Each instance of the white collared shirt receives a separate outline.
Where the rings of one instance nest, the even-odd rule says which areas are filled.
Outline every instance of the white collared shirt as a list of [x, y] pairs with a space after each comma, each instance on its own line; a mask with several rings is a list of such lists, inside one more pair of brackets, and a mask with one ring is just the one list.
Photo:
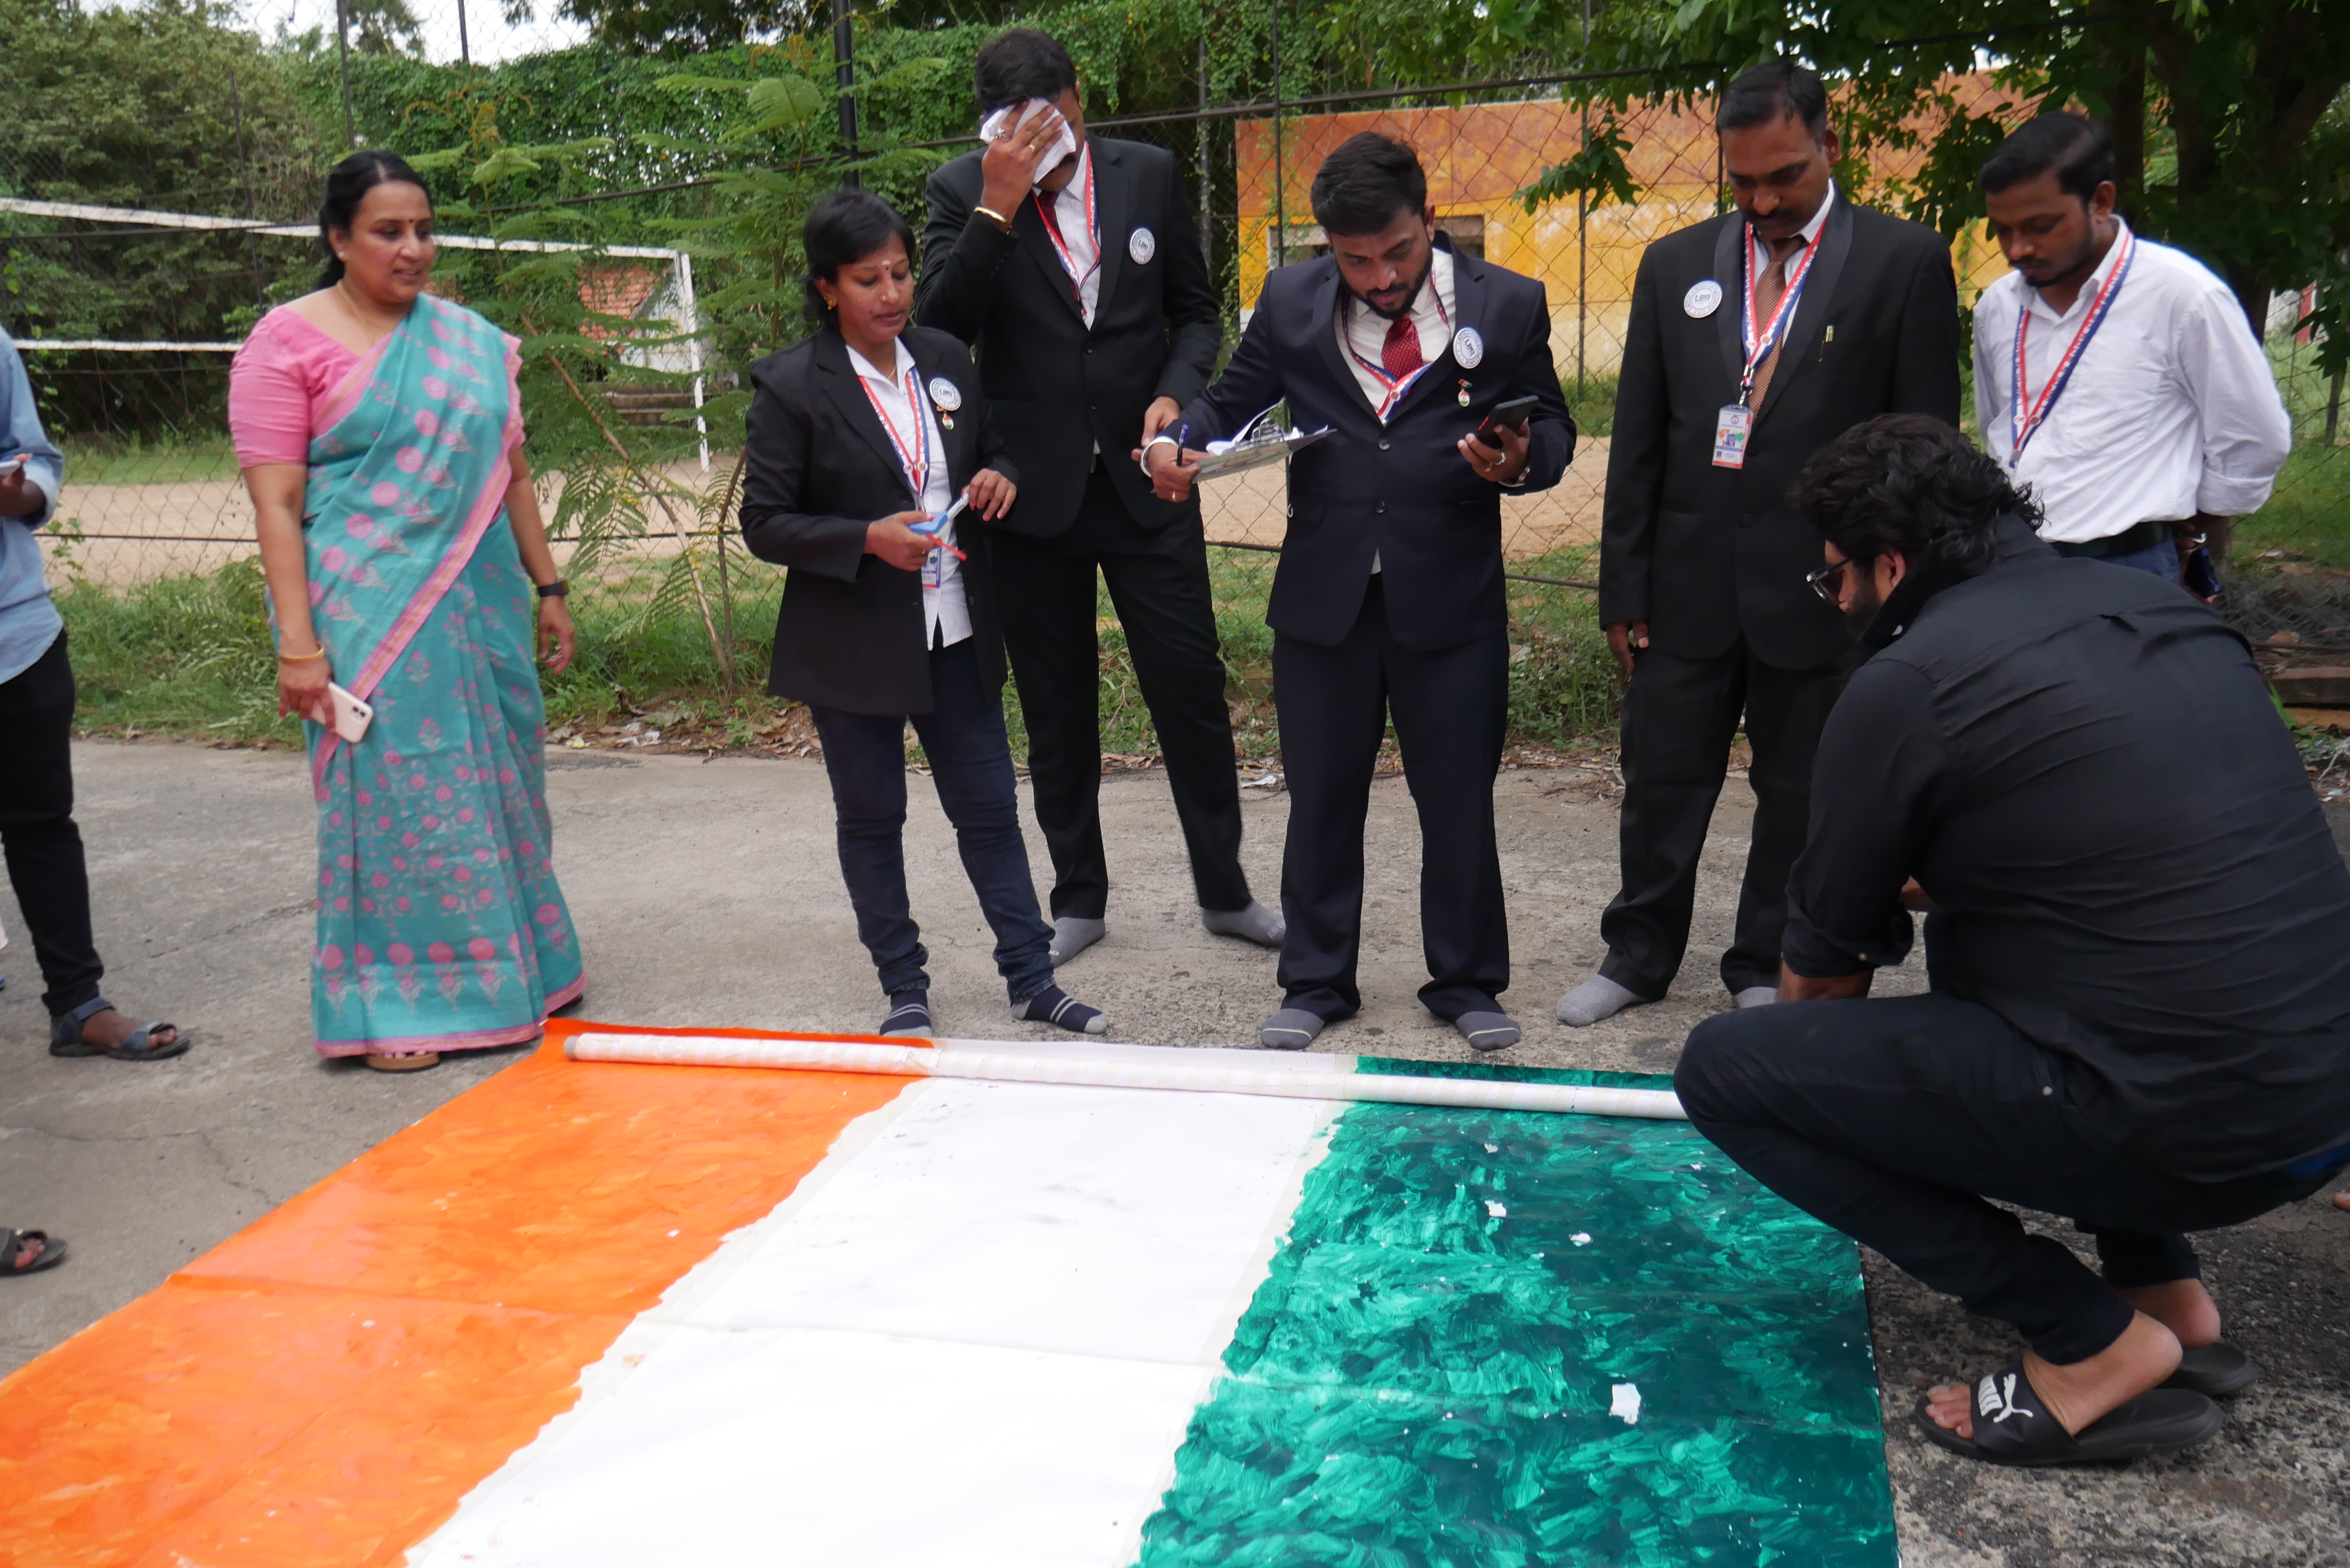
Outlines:
[[2019, 323], [2028, 318], [2024, 398], [2042, 392], [2123, 253], [2127, 228], [2116, 218], [2117, 238], [2062, 315], [2014, 272], [1986, 287], [1974, 311], [1974, 398], [1981, 445], [2029, 486], [2045, 515], [2039, 534], [2054, 543], [2107, 538], [2147, 521], [2178, 521], [2196, 514], [2241, 517], [2264, 504], [2291, 447], [2292, 429], [2263, 348], [2227, 285], [2185, 253], [2143, 239], [2103, 321], [2037, 431], [2029, 437], [2020, 464], [2013, 459], [2014, 350]]
[[1090, 329], [1097, 310], [1101, 274], [1099, 252], [1087, 200], [1093, 185], [1089, 145], [1080, 147], [1076, 174], [1059, 192], [1050, 197], [1054, 214], [1076, 281], [1083, 318]]
[[[885, 412], [885, 421], [902, 441], [920, 424], [927, 435], [929, 463], [920, 507], [933, 517], [941, 514], [951, 503], [951, 490], [942, 437], [927, 396], [909, 398], [907, 377], [919, 375], [910, 351], [901, 339], [895, 340], [896, 377], [887, 376], [852, 347], [848, 348], [849, 365]], [[921, 567], [926, 648], [942, 648], [961, 642], [973, 634], [959, 559], [947, 549], [933, 549]], [[937, 535], [941, 545], [955, 545], [955, 525], [950, 522]]]
[[[1347, 359], [1357, 386], [1376, 413], [1385, 424], [1391, 412], [1388, 389], [1370, 367], [1383, 367], [1385, 344], [1391, 320], [1358, 301], [1342, 284], [1336, 327], [1341, 356]], [[1409, 316], [1418, 337], [1422, 365], [1431, 364], [1445, 353], [1450, 344], [1457, 305], [1451, 252], [1439, 246], [1432, 251], [1430, 275], [1415, 297]]]

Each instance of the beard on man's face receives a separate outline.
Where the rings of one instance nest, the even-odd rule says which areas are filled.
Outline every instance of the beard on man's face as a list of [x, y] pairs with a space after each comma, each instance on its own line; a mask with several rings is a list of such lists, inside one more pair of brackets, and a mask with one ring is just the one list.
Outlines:
[[1877, 587], [1872, 562], [1856, 560], [1846, 571], [1850, 592], [1840, 607], [1856, 633], [1865, 631], [1882, 607], [1883, 600]]
[[1382, 305], [1379, 298], [1368, 296], [1361, 296], [1366, 306], [1381, 317], [1390, 320], [1399, 319], [1409, 315], [1420, 291], [1427, 284], [1432, 272], [1433, 252], [1432, 246], [1423, 264], [1420, 273], [1406, 286], [1399, 284], [1396, 293], [1387, 296], [1394, 301], [1392, 306]]

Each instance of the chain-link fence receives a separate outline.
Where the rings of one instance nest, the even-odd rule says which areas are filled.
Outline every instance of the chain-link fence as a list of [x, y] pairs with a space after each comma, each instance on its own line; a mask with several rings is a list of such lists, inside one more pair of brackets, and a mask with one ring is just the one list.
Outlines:
[[[926, 171], [969, 145], [968, 54], [987, 28], [911, 35], [850, 29], [854, 114], [841, 113], [835, 39], [796, 38], [681, 61], [637, 58], [581, 42], [580, 24], [532, 25], [475, 0], [296, 2], [240, 30], [151, 11], [82, 17], [80, 43], [126, 59], [105, 105], [47, 99], [0, 150], [0, 300], [69, 472], [51, 550], [81, 645], [120, 654], [92, 695], [150, 714], [164, 691], [218, 678], [207, 721], [234, 734], [267, 726], [265, 633], [250, 517], [224, 423], [228, 355], [263, 309], [304, 292], [317, 264], [306, 223], [319, 172], [350, 144], [390, 146], [428, 166], [447, 233], [496, 238], [504, 248], [445, 251], [435, 282], [538, 346], [525, 381], [532, 448], [586, 642], [581, 664], [551, 692], [565, 728], [804, 748], [805, 723], [755, 701], [782, 577], [730, 540], [743, 394], [734, 371], [806, 328], [786, 307], [798, 215], [846, 163], [917, 221]], [[1545, 283], [1561, 384], [1584, 434], [1575, 464], [1555, 491], [1503, 502], [1513, 618], [1513, 724], [1522, 743], [1553, 746], [1609, 727], [1614, 690], [1590, 596], [1618, 354], [1639, 254], [1654, 239], [1720, 210], [1724, 197], [1709, 105], [1667, 79], [1610, 109], [1576, 105], [1569, 77], [1271, 97], [1270, 84], [1218, 78], [1200, 40], [1197, 94], [1150, 109], [1100, 92], [1082, 46], [1096, 131], [1166, 146], [1183, 168], [1234, 331], [1270, 268], [1320, 249], [1305, 192], [1320, 159], [1357, 130], [1386, 130], [1419, 149], [1440, 222], [1456, 246]], [[2330, 608], [2310, 628], [2260, 623], [2279, 575], [2308, 579], [2302, 601], [2331, 602], [2347, 566], [2340, 377], [2322, 377], [2296, 296], [2279, 296], [2268, 339], [2300, 437], [2273, 504], [2238, 534], [2247, 628], [2324, 645]], [[1274, 750], [1264, 600], [1286, 516], [1277, 469], [1204, 486], [1207, 531], [1241, 744], [1253, 757]], [[1139, 759], [1150, 751], [1148, 720], [1106, 600], [1102, 698], [1106, 751]], [[1524, 193], [1597, 133], [1619, 145], [1632, 200], [1575, 194], [1529, 204]], [[1883, 144], [1843, 171], [1861, 198], [1901, 202], [1923, 153]], [[1964, 304], [2005, 266], [1976, 228], [1955, 241]], [[2005, 103], [1988, 77], [1947, 83], [1949, 101], [1976, 109]]]

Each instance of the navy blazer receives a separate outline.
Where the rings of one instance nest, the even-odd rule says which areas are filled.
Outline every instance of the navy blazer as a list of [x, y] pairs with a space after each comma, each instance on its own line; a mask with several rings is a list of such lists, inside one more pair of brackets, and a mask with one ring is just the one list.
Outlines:
[[972, 213], [983, 190], [979, 151], [968, 152], [940, 168], [929, 181], [916, 318], [972, 346], [1007, 451], [1027, 476], [1016, 508], [989, 527], [1039, 537], [1057, 537], [1074, 524], [1099, 443], [1110, 481], [1137, 523], [1156, 528], [1184, 521], [1198, 527], [1197, 505], [1163, 503], [1127, 455], [1139, 443], [1144, 410], [1159, 396], [1187, 402], [1207, 383], [1222, 344], [1222, 308], [1175, 159], [1166, 150], [1140, 143], [1088, 136], [1102, 253], [1097, 309], [1089, 327], [1033, 199], [1017, 205], [1009, 234]]
[[[866, 714], [912, 714], [933, 711], [920, 572], [902, 570], [864, 552], [868, 524], [921, 504], [849, 361], [847, 345], [830, 324], [799, 344], [766, 357], [752, 366], [753, 399], [748, 411], [742, 526], [752, 555], [788, 567], [767, 687], [773, 695]], [[925, 390], [943, 379], [962, 394], [951, 429], [941, 428], [951, 492], [957, 494], [982, 466], [1017, 478], [991, 425], [986, 400], [963, 346], [943, 332], [910, 327], [903, 337]], [[956, 538], [970, 557], [962, 567], [983, 679], [992, 690], [1002, 682], [1001, 640], [980, 529], [957, 521]]]
[[[1599, 616], [1603, 623], [1647, 620], [1653, 647], [1687, 658], [1720, 657], [1743, 638], [1756, 658], [1784, 670], [1819, 669], [1839, 661], [1851, 642], [1843, 617], [1804, 585], [1823, 559], [1820, 535], [1794, 514], [1787, 493], [1811, 456], [1855, 424], [1887, 412], [1920, 412], [1956, 425], [1960, 410], [1960, 320], [1950, 245], [1936, 231], [1852, 204], [1839, 191], [1750, 436], [1743, 468], [1716, 468], [1711, 460], [1720, 409], [1736, 401], [1742, 369], [1742, 216], [1734, 211], [1662, 238], [1647, 248], [1638, 269], [1620, 371], [1605, 494]], [[1710, 278], [1720, 286], [1720, 301], [1707, 316], [1690, 317], [1686, 303], [1692, 286]]]
[[[1556, 484], [1573, 457], [1575, 430], [1562, 398], [1550, 345], [1550, 315], [1541, 282], [1454, 252], [1454, 342], [1420, 375], [1383, 428], [1340, 350], [1335, 330], [1342, 285], [1330, 256], [1273, 272], [1226, 372], [1180, 416], [1191, 447], [1230, 437], [1264, 409], [1285, 398], [1291, 424], [1308, 431], [1327, 424], [1335, 433], [1296, 453], [1288, 463], [1289, 521], [1266, 618], [1273, 629], [1320, 646], [1336, 645], [1359, 616], [1376, 554], [1382, 569], [1388, 625], [1400, 646], [1421, 652], [1453, 648], [1507, 628], [1500, 521], [1501, 486], [1479, 476], [1455, 447], [1499, 401], [1534, 395], [1525, 483], [1510, 493], [1538, 492]], [[1483, 342], [1476, 366], [1458, 362], [1460, 333], [1473, 329]]]

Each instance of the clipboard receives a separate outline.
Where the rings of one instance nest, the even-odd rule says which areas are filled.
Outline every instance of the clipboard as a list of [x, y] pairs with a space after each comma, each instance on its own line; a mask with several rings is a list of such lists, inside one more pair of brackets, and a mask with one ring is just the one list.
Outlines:
[[1244, 472], [1284, 461], [1292, 453], [1332, 435], [1333, 428], [1326, 426], [1313, 431], [1258, 430], [1258, 421], [1253, 421], [1241, 437], [1232, 441], [1211, 441], [1200, 461], [1197, 476], [1200, 480]]

